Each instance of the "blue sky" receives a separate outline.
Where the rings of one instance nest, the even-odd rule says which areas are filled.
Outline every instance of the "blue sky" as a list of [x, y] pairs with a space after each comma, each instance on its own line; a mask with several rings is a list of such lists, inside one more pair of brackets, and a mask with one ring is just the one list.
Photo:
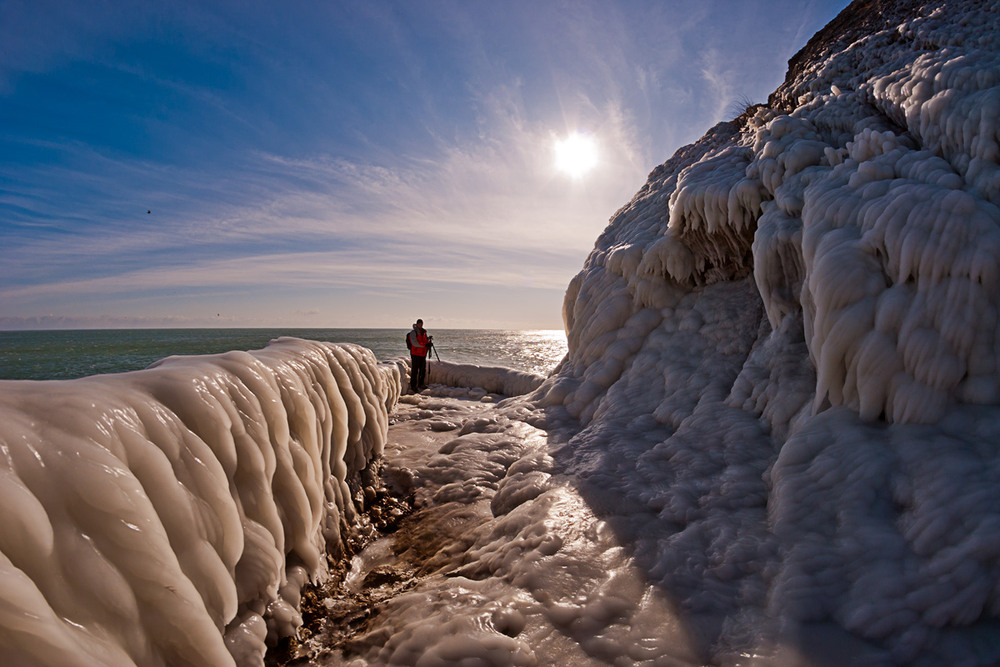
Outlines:
[[[419, 316], [432, 328], [561, 328], [562, 295], [612, 214], [641, 187], [650, 170], [719, 121], [731, 119], [740, 100], [762, 101], [783, 79], [788, 58], [847, 4], [847, 0], [480, 1], [318, 2], [69, 2], [45, 0], [0, 0], [0, 329], [174, 326], [406, 327]], [[600, 155], [597, 167], [577, 179], [556, 171], [553, 144], [574, 131], [592, 138]]]

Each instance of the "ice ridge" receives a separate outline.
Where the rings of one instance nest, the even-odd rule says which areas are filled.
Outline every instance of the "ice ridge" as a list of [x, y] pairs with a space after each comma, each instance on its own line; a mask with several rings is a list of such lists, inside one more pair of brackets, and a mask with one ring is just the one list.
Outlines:
[[266, 638], [291, 635], [297, 626], [300, 589], [305, 582], [324, 578], [328, 554], [337, 555], [343, 532], [364, 508], [365, 486], [372, 486], [385, 441], [389, 416], [400, 392], [400, 364], [378, 364], [369, 349], [281, 338], [260, 351], [165, 359], [147, 370], [66, 381], [8, 381], [0, 383], [0, 582], [0, 647], [6, 664], [71, 665], [262, 665]]

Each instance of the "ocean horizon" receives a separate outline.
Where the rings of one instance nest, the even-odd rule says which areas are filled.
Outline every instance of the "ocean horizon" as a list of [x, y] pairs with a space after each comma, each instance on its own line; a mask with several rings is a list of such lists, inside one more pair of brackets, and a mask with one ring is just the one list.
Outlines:
[[[0, 380], [39, 380], [72, 379], [87, 376], [140, 370], [168, 356], [217, 354], [234, 350], [260, 349], [272, 340], [283, 336], [339, 343], [355, 343], [372, 350], [379, 362], [408, 356], [404, 340], [408, 329], [395, 328], [175, 328], [153, 329], [68, 329], [0, 331]], [[431, 329], [437, 351], [431, 358], [455, 363], [502, 367], [543, 375], [550, 374], [567, 351], [565, 331], [557, 330]]]

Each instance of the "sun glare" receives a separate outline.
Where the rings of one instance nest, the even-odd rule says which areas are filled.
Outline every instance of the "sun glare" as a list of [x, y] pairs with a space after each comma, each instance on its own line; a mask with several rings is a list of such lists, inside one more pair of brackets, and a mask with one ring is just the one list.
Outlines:
[[596, 166], [598, 159], [596, 142], [591, 137], [578, 133], [572, 133], [564, 139], [555, 141], [555, 165], [558, 170], [574, 178], [580, 178]]

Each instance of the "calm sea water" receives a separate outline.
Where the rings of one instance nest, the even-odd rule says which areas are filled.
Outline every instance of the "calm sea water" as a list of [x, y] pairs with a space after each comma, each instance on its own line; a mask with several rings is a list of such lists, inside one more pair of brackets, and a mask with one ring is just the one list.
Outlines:
[[[72, 330], [0, 332], [0, 379], [70, 379], [89, 375], [139, 370], [166, 356], [211, 354], [229, 351], [258, 349], [281, 335], [324, 341], [357, 343], [371, 349], [379, 360], [388, 360], [407, 355], [404, 339], [408, 330], [390, 329], [136, 329], [132, 330]], [[562, 330], [513, 331], [493, 330], [433, 330], [435, 346], [441, 361], [488, 366], [501, 366], [544, 375], [552, 371], [566, 353], [566, 337]]]

